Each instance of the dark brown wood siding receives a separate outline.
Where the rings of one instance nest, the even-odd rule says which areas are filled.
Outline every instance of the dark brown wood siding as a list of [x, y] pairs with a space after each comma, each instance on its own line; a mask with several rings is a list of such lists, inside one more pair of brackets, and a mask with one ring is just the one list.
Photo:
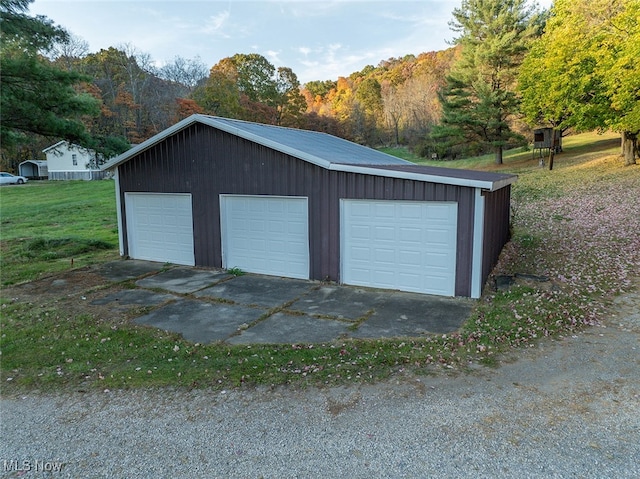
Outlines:
[[[191, 193], [192, 197], [195, 263], [200, 266], [221, 267], [222, 263], [220, 228], [220, 194], [302, 196], [308, 198], [309, 210], [310, 273], [311, 279], [340, 281], [340, 199], [372, 199], [458, 202], [456, 276], [455, 295], [470, 296], [473, 241], [474, 188], [464, 187], [362, 174], [332, 171], [197, 122], [118, 166], [120, 184], [125, 250], [127, 255], [126, 220], [124, 194], [130, 192]], [[488, 243], [485, 235], [485, 250]]]
[[510, 240], [510, 192], [511, 188], [510, 185], [493, 192], [484, 192], [485, 202], [483, 246], [482, 273], [482, 280], [485, 281], [496, 263], [503, 247]]

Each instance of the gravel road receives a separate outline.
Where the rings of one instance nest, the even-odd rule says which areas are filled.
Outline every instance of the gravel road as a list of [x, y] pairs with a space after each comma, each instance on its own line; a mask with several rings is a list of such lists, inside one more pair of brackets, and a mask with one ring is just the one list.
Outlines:
[[454, 376], [400, 377], [379, 384], [293, 391], [289, 389], [214, 392], [206, 391], [179, 392], [166, 390], [3, 397], [1, 404], [0, 473], [4, 477], [136, 478], [260, 478], [400, 477], [548, 478], [640, 478], [640, 293], [621, 298], [605, 327], [593, 327], [573, 337], [544, 342], [516, 353], [496, 369], [478, 368], [471, 374]]

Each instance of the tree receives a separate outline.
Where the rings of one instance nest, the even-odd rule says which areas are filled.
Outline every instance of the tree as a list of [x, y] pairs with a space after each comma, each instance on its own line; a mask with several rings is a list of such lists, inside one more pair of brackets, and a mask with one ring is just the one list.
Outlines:
[[640, 22], [640, 4], [633, 0], [557, 0], [552, 9], [552, 13], [543, 36], [537, 40], [523, 63], [520, 78], [520, 89], [523, 100], [523, 111], [530, 124], [542, 123], [564, 130], [571, 127], [579, 131], [610, 128], [622, 134], [623, 152], [627, 164], [633, 164], [638, 153], [637, 138], [640, 128], [640, 33], [637, 26]]
[[192, 97], [205, 113], [232, 118], [239, 118], [241, 110], [240, 103], [240, 93], [237, 86], [237, 76], [236, 72], [231, 72], [220, 69], [218, 64], [211, 69], [209, 77], [204, 84], [197, 87], [192, 94]]
[[305, 89], [309, 91], [314, 98], [319, 97], [324, 98], [330, 91], [336, 87], [336, 81], [331, 80], [321, 81], [311, 81], [305, 84]]
[[187, 94], [192, 92], [203, 80], [207, 78], [207, 68], [199, 57], [192, 59], [186, 59], [177, 55], [170, 64], [169, 63], [160, 68], [159, 73], [160, 78], [164, 79], [184, 87]]
[[276, 92], [277, 90], [276, 103], [277, 116], [276, 125], [292, 126], [300, 126], [301, 119], [306, 109], [306, 101], [300, 90], [300, 84], [296, 75], [291, 68], [285, 67], [278, 67], [276, 75]]
[[610, 128], [622, 134], [622, 153], [627, 165], [635, 164], [640, 152], [638, 148], [638, 135], [640, 131], [640, 31], [640, 3], [636, 0], [598, 0], [583, 4], [590, 7], [584, 10], [587, 25], [591, 26], [590, 49], [595, 59], [594, 76], [602, 82], [603, 112], [598, 126], [602, 128]]
[[[155, 109], [156, 92], [158, 92], [159, 82], [154, 82], [154, 73], [151, 59], [148, 54], [139, 52], [132, 45], [125, 45], [118, 48], [110, 47], [99, 51], [84, 58], [83, 65], [84, 70], [93, 77], [94, 83], [99, 87], [101, 94], [101, 100], [108, 110], [110, 114], [103, 115], [100, 130], [107, 134], [121, 135], [129, 139], [132, 143], [138, 143], [157, 132], [149, 118], [150, 111]], [[167, 102], [174, 106], [174, 96]], [[168, 115], [169, 119], [174, 116], [173, 112]], [[152, 83], [155, 88], [151, 88]]]
[[68, 40], [54, 43], [51, 49], [48, 53], [48, 56], [53, 62], [57, 66], [68, 71], [81, 71], [80, 66], [81, 61], [89, 52], [89, 44], [83, 39], [70, 33]]
[[0, 79], [0, 136], [3, 148], [13, 147], [27, 140], [29, 134], [34, 134], [65, 139], [84, 145], [92, 146], [92, 142], [83, 125], [82, 116], [93, 115], [99, 113], [98, 104], [92, 96], [81, 91], [81, 84], [89, 79], [79, 74], [54, 68], [42, 54], [48, 51], [55, 42], [66, 41], [69, 35], [43, 16], [29, 17], [26, 12], [32, 0], [0, 0], [0, 16], [2, 28], [0, 35], [0, 64], [2, 72]]
[[299, 82], [296, 75], [290, 68], [284, 67], [275, 68], [267, 59], [258, 54], [236, 54], [223, 59], [211, 68], [209, 78], [194, 90], [192, 97], [204, 111], [222, 116], [272, 124], [281, 124], [291, 126], [299, 126], [303, 123], [302, 117], [306, 108], [306, 101], [301, 91]]
[[355, 103], [354, 93], [352, 87], [352, 82], [348, 79], [340, 76], [337, 81], [335, 89], [332, 89], [327, 96], [327, 100], [331, 106], [331, 115], [338, 120], [348, 138], [353, 139], [353, 113], [355, 110]]
[[494, 149], [496, 163], [501, 164], [503, 149], [510, 141], [521, 139], [511, 128], [511, 121], [518, 108], [518, 99], [515, 91], [517, 70], [532, 40], [540, 33], [541, 22], [536, 10], [527, 6], [526, 0], [463, 0], [461, 7], [453, 10], [454, 21], [450, 24], [453, 30], [462, 34], [453, 42], [461, 47], [461, 57], [455, 64], [440, 95], [443, 111], [441, 124], [434, 132], [434, 138], [446, 139], [453, 145], [465, 144], [480, 148], [487, 145]]
[[261, 55], [254, 53], [250, 54], [236, 54], [228, 60], [237, 74], [237, 85], [240, 91], [247, 96], [249, 101], [263, 103], [274, 107], [277, 94], [277, 88], [275, 78], [275, 67], [265, 58]]

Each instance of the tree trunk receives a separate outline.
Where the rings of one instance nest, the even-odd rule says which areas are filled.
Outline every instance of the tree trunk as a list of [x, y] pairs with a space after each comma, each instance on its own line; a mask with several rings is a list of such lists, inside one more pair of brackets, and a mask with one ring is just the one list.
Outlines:
[[503, 164], [503, 147], [501, 146], [497, 146], [495, 152], [495, 163], [499, 165]]
[[622, 135], [622, 155], [624, 156], [625, 164], [628, 166], [636, 164], [636, 152], [638, 151], [637, 140], [637, 133], [623, 132]]
[[556, 138], [556, 130], [552, 128], [551, 133], [551, 146], [549, 152], [549, 168], [550, 172], [553, 168], [553, 165], [555, 153], [557, 147]]

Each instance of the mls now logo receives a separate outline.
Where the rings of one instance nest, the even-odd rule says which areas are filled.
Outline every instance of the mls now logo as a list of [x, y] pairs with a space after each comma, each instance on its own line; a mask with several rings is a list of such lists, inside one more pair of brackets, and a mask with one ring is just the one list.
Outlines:
[[4, 472], [27, 472], [31, 471], [38, 472], [61, 472], [65, 463], [57, 461], [45, 461], [36, 459], [32, 461], [30, 460], [3, 460], [2, 468]]

